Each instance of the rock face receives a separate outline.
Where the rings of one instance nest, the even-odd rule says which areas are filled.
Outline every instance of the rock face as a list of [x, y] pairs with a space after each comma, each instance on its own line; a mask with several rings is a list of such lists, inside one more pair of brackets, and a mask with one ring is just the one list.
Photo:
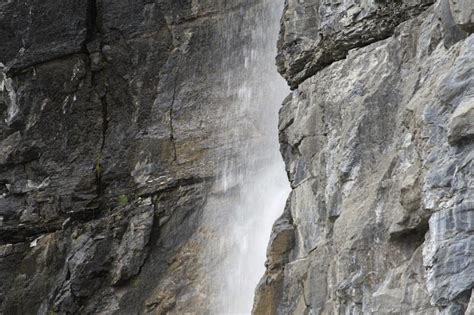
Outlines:
[[[248, 73], [244, 52], [252, 36], [253, 26], [262, 18], [257, 12], [270, 1], [173, 0], [133, 1], [95, 0], [91, 1], [27, 0], [23, 1], [3, 1], [0, 5], [0, 117], [0, 314], [168, 314], [205, 313], [209, 308], [208, 286], [199, 256], [205, 244], [206, 224], [202, 214], [220, 165], [238, 155], [242, 146], [258, 147], [262, 140], [254, 135], [258, 129], [249, 111], [233, 116], [230, 122], [228, 113], [240, 112], [235, 100]], [[239, 129], [239, 137], [226, 138], [222, 131], [232, 133]]]
[[[280, 71], [287, 80], [291, 87], [295, 88], [306, 79], [333, 62], [346, 57], [350, 49], [357, 48], [388, 37], [393, 33], [395, 27], [405, 20], [417, 15], [434, 2], [434, 0], [366, 1], [353, 1], [287, 0], [282, 24], [277, 63]], [[464, 21], [469, 18], [460, 12], [459, 19]]]
[[474, 36], [472, 32], [472, 1], [439, 0], [435, 3], [428, 1], [287, 1], [280, 36], [278, 64], [282, 73], [295, 90], [284, 101], [279, 124], [281, 147], [292, 189], [284, 216], [275, 225], [268, 253], [267, 271], [258, 287], [253, 314], [466, 314], [472, 311], [472, 290], [474, 286], [474, 118], [473, 114], [474, 76]]
[[[224, 181], [219, 171], [226, 162], [240, 168], [239, 156], [248, 151], [263, 153], [251, 165], [261, 169], [268, 159], [260, 148], [268, 135], [258, 122], [268, 113], [249, 103], [243, 111], [239, 100], [267, 88], [269, 80], [256, 66], [252, 44], [266, 34], [254, 34], [254, 25], [265, 19], [261, 8], [270, 4], [271, 0], [121, 0], [25, 0], [0, 3], [0, 290], [0, 314], [208, 314], [227, 305], [212, 288], [213, 269], [222, 269], [222, 260], [207, 253], [208, 243], [220, 241], [212, 237], [206, 211], [212, 198], [214, 209], [226, 209], [231, 200], [215, 186]], [[385, 0], [361, 1], [286, 0], [276, 65], [294, 91], [284, 100], [279, 125], [281, 148], [292, 190], [283, 214], [275, 223], [267, 253], [266, 272], [256, 291], [254, 314], [468, 314], [474, 311], [474, 37], [473, 2], [469, 0]], [[228, 224], [242, 217], [226, 215]], [[257, 86], [249, 90], [242, 82]], [[237, 185], [232, 190], [246, 192]]]

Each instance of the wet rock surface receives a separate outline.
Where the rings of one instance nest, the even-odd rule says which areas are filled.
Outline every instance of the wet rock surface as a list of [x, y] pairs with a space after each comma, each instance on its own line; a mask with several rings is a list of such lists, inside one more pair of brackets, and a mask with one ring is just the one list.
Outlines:
[[[397, 3], [397, 9], [385, 11], [384, 15], [369, 14], [372, 5], [383, 11], [388, 2], [353, 2], [288, 1], [282, 22], [279, 59], [280, 69], [295, 90], [286, 99], [280, 113], [280, 134], [281, 148], [293, 190], [289, 199], [289, 221], [293, 224], [295, 243], [291, 250], [281, 255], [287, 261], [276, 272], [270, 264], [262, 281], [276, 273], [284, 275], [272, 290], [283, 293], [276, 300], [262, 284], [256, 294], [255, 314], [469, 314], [472, 310], [474, 224], [473, 191], [474, 165], [471, 107], [474, 84], [474, 35], [470, 34], [471, 2], [440, 0], [433, 4], [419, 1]], [[380, 18], [393, 22], [381, 36]], [[357, 29], [360, 24], [377, 25], [375, 34], [371, 28]], [[276, 224], [272, 239], [282, 233]], [[325, 38], [334, 45], [326, 52]], [[326, 63], [321, 63], [322, 56], [330, 56]], [[327, 6], [334, 10], [323, 15]], [[278, 259], [268, 254], [269, 262]], [[269, 253], [276, 245], [270, 242]], [[334, 50], [339, 42], [343, 48]]]
[[[248, 80], [244, 50], [252, 35], [252, 24], [261, 19], [256, 8], [266, 1], [204, 1], [25, 0], [0, 3], [0, 265], [0, 314], [205, 314], [210, 308], [208, 269], [199, 259], [211, 239], [202, 214], [222, 162], [238, 155], [241, 147], [260, 147], [252, 114], [232, 117], [236, 124], [227, 123], [241, 86], [236, 82]], [[279, 125], [281, 149], [293, 191], [282, 216], [275, 224], [267, 254], [267, 271], [258, 286], [253, 313], [258, 314], [467, 314], [473, 313], [474, 259], [474, 127], [473, 123], [474, 63], [473, 6], [470, 0], [354, 1], [286, 0], [276, 65], [294, 90], [283, 103]], [[230, 141], [223, 133], [231, 126], [242, 131]]]
[[[261, 140], [251, 136], [256, 128], [249, 117], [235, 117], [235, 121], [249, 128], [227, 123], [227, 111], [236, 111], [234, 102], [240, 90], [234, 85], [246, 76], [244, 54], [261, 1], [110, 1], [46, 1], [5, 1], [0, 6], [0, 143], [0, 314], [166, 314], [201, 313], [209, 309], [206, 278], [197, 258], [202, 250], [206, 224], [202, 219], [202, 212], [221, 162], [238, 154], [240, 146], [258, 147]], [[222, 130], [232, 131], [234, 127], [243, 130], [240, 138], [230, 140], [223, 135]], [[236, 78], [229, 85], [226, 77]]]

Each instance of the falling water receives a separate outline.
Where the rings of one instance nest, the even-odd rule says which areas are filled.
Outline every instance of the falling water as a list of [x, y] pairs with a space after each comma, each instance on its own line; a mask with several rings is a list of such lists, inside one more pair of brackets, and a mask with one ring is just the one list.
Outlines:
[[[290, 190], [279, 149], [277, 121], [280, 104], [289, 91], [284, 81], [277, 72], [275, 64], [276, 46], [279, 28], [279, 21], [283, 7], [283, 1], [261, 0], [250, 6], [252, 12], [240, 12], [243, 27], [251, 30], [240, 51], [232, 61], [243, 75], [238, 75], [230, 71], [226, 74], [227, 93], [233, 104], [225, 107], [226, 130], [220, 131], [230, 147], [221, 151], [225, 158], [219, 168], [220, 174], [215, 184], [206, 208], [206, 219], [212, 227], [206, 253], [209, 277], [212, 314], [250, 314], [253, 303], [254, 291], [265, 269], [266, 250], [271, 232], [272, 225], [281, 213]], [[235, 41], [239, 33], [231, 32], [226, 40], [230, 42]], [[238, 154], [227, 154], [237, 150]]]

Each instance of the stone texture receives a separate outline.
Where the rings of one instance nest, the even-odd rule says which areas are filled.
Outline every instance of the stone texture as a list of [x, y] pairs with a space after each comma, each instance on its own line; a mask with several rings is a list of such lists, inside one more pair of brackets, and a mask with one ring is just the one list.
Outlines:
[[454, 112], [451, 117], [451, 121], [449, 127], [449, 141], [455, 143], [463, 140], [464, 139], [469, 140], [473, 138], [474, 134], [474, 98], [464, 100], [459, 105]]
[[[239, 112], [236, 101], [241, 83], [248, 74], [244, 57], [262, 6], [268, 2], [239, 0], [228, 2], [213, 0], [200, 1], [146, 0], [45, 1], [28, 0], [24, 1], [3, 1], [0, 5], [0, 146], [0, 314], [132, 314], [136, 313], [177, 314], [209, 310], [208, 284], [198, 258], [206, 240], [206, 223], [202, 219], [202, 212], [222, 162], [237, 156], [244, 143], [249, 149], [260, 146], [262, 139], [254, 136], [257, 128], [248, 113], [242, 113], [229, 123], [228, 112]], [[228, 139], [222, 132], [236, 133], [234, 129], [243, 130], [237, 138]]]
[[464, 0], [449, 0], [450, 5], [455, 23], [462, 29], [467, 32], [474, 32], [474, 5], [472, 1]]
[[286, 7], [283, 16], [277, 63], [280, 73], [285, 77], [292, 88], [296, 88], [303, 81], [321, 69], [335, 61], [345, 58], [350, 49], [367, 45], [371, 43], [391, 36], [396, 26], [402, 22], [418, 14], [434, 2], [433, 0], [369, 1], [355, 1], [285, 0]]
[[272, 236], [269, 243], [266, 262], [267, 272], [258, 285], [257, 290], [259, 293], [255, 298], [254, 308], [252, 312], [258, 314], [277, 314], [278, 304], [284, 294], [282, 288], [284, 276], [281, 268], [288, 262], [290, 252], [294, 244], [294, 227], [287, 207], [284, 214], [275, 223]]
[[[203, 213], [221, 164], [239, 155], [242, 147], [257, 148], [262, 144], [253, 119], [263, 111], [241, 112], [235, 102], [248, 75], [246, 55], [254, 24], [261, 20], [258, 7], [269, 1], [171, 0], [112, 1], [26, 0], [0, 3], [0, 281], [0, 314], [207, 314], [214, 301], [206, 272], [221, 263], [209, 256], [205, 266], [199, 258], [213, 240]], [[474, 46], [472, 2], [468, 0], [331, 1], [313, 0], [286, 0], [277, 63], [280, 71], [294, 90], [282, 104], [279, 127], [281, 150], [293, 190], [282, 217], [275, 223], [267, 254], [267, 271], [258, 285], [253, 314], [469, 314], [473, 312], [474, 210], [473, 142]], [[225, 196], [218, 196], [217, 207], [226, 207]], [[266, 84], [264, 76], [254, 84]]]
[[469, 302], [468, 308], [467, 308], [465, 313], [466, 315], [470, 315], [474, 314], [474, 296], [471, 290], [471, 298]]
[[[473, 206], [473, 145], [471, 107], [474, 88], [474, 35], [468, 34], [469, 28], [462, 27], [459, 15], [470, 11], [470, 4], [459, 4], [458, 10], [451, 2], [440, 0], [429, 7], [418, 1], [397, 3], [397, 9], [386, 11], [383, 17], [393, 23], [387, 28], [380, 27], [378, 14], [366, 15], [371, 10], [367, 3], [303, 1], [288, 1], [282, 22], [279, 58], [280, 70], [295, 89], [286, 99], [281, 110], [279, 124], [281, 148], [293, 190], [289, 199], [289, 221], [293, 222], [295, 243], [290, 252], [283, 255], [289, 261], [277, 270], [268, 267], [265, 278], [278, 273], [284, 276], [272, 290], [283, 294], [279, 297], [266, 295], [265, 286], [258, 288], [254, 314], [466, 314], [473, 286], [474, 213]], [[369, 26], [363, 29], [369, 40], [359, 37], [361, 30], [357, 27], [368, 24], [385, 33], [377, 35]], [[329, 25], [339, 31], [327, 37], [323, 25]], [[388, 2], [370, 2], [381, 10]], [[324, 10], [332, 5], [333, 10], [323, 15]], [[265, 305], [273, 305], [271, 312], [266, 311]], [[328, 59], [321, 63], [321, 57], [330, 55]], [[272, 239], [280, 232], [276, 227]]]
[[38, 63], [80, 52], [87, 39], [91, 34], [91, 28], [94, 1], [82, 1], [78, 2], [73, 0], [55, 0], [51, 1], [7, 1], [0, 4], [0, 35], [2, 39], [2, 44], [0, 48], [1, 62], [8, 67], [10, 71], [18, 71]]
[[138, 210], [142, 210], [131, 218], [126, 231], [122, 238], [120, 246], [117, 252], [117, 257], [112, 274], [112, 284], [116, 284], [122, 281], [125, 281], [138, 274], [148, 253], [146, 251], [151, 231], [153, 224], [154, 212], [150, 201], [148, 205]]
[[430, 292], [433, 304], [442, 305], [447, 304], [451, 301], [456, 299], [460, 294], [466, 291], [470, 292], [474, 284], [474, 259], [473, 255], [474, 237], [474, 202], [471, 200], [464, 200], [459, 204], [450, 209], [443, 210], [434, 214], [430, 219], [430, 234], [424, 246], [424, 264], [427, 269], [427, 287]]

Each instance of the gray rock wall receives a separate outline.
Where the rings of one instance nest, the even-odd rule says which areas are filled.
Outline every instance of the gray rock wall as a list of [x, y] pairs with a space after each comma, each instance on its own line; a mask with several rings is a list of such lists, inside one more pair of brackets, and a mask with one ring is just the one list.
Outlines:
[[[206, 314], [213, 296], [201, 257], [209, 239], [203, 214], [222, 162], [238, 158], [242, 147], [257, 148], [262, 144], [253, 122], [260, 110], [242, 112], [229, 123], [229, 112], [239, 113], [236, 102], [241, 82], [248, 79], [244, 57], [254, 24], [262, 19], [258, 7], [269, 2], [240, 0], [46, 1], [5, 1], [0, 4], [0, 269], [0, 314]], [[474, 280], [474, 212], [473, 174], [474, 69], [473, 6], [470, 0], [355, 1], [287, 0], [283, 15], [277, 66], [294, 91], [285, 100], [279, 117], [281, 149], [293, 189], [282, 217], [275, 224], [267, 254], [267, 271], [257, 289], [254, 314], [469, 314], [474, 308], [472, 292]]]
[[[255, 137], [252, 112], [244, 112], [229, 123], [228, 114], [239, 110], [235, 103], [241, 83], [249, 74], [244, 68], [244, 52], [251, 38], [252, 28], [261, 18], [258, 13], [264, 1], [181, 0], [133, 1], [98, 0], [94, 1], [28, 0], [24, 1], [3, 1], [0, 5], [0, 63], [0, 314], [163, 314], [204, 313], [209, 309], [208, 286], [199, 257], [204, 245], [202, 213], [221, 163], [237, 156], [242, 146], [258, 147], [263, 139]], [[238, 138], [225, 137], [223, 130], [229, 133], [239, 129]]]
[[472, 290], [474, 286], [474, 124], [474, 41], [471, 2], [439, 0], [433, 4], [428, 1], [297, 1], [287, 0], [279, 46], [278, 62], [282, 73], [294, 89], [284, 102], [280, 115], [280, 143], [292, 189], [284, 215], [275, 225], [268, 251], [267, 271], [258, 288], [254, 308], [254, 314], [467, 314], [472, 311]]

